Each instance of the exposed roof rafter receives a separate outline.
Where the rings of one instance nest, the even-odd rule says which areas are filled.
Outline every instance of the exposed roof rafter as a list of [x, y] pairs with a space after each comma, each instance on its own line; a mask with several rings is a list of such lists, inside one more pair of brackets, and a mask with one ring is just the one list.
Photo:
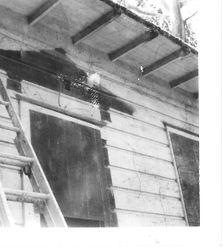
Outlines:
[[48, 0], [44, 3], [32, 13], [28, 16], [27, 17], [27, 18], [29, 25], [33, 25], [37, 22], [42, 18], [45, 16], [54, 8], [60, 3], [60, 0]]
[[76, 44], [94, 33], [95, 32], [102, 28], [110, 22], [121, 15], [121, 11], [118, 9], [114, 9], [110, 11], [96, 20], [85, 28], [73, 36], [71, 37], [73, 45], [74, 44]]
[[127, 8], [116, 3], [112, 0], [99, 0], [102, 2], [112, 7], [113, 8], [120, 8], [122, 13], [129, 17], [130, 18], [136, 21], [153, 30], [155, 30], [161, 35], [163, 35], [169, 39], [176, 43], [182, 47], [190, 50], [193, 54], [197, 55], [198, 53], [198, 51], [192, 46], [191, 46], [183, 41], [183, 40], [172, 35], [168, 32], [162, 29], [156, 25], [151, 22], [144, 19]]
[[193, 71], [192, 71], [181, 77], [178, 77], [180, 78], [174, 80], [169, 83], [171, 88], [174, 88], [185, 82], [190, 80], [198, 76], [198, 69]]
[[128, 53], [132, 50], [141, 45], [142, 43], [151, 41], [152, 40], [158, 36], [158, 33], [153, 31], [149, 31], [134, 39], [136, 40], [131, 41], [120, 48], [110, 53], [109, 52], [109, 57], [111, 61], [114, 61], [118, 59], [122, 56], [123, 56]]
[[155, 62], [145, 67], [144, 67], [142, 75], [145, 76], [146, 76], [161, 68], [178, 59], [187, 55], [189, 53], [187, 53], [182, 49], [180, 49]]

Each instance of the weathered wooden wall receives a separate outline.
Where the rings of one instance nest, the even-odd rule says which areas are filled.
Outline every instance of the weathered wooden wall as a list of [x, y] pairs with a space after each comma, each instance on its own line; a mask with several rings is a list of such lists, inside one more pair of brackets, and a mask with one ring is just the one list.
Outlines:
[[[185, 96], [181, 93], [182, 98], [175, 98], [175, 95], [170, 94], [170, 90], [166, 90], [167, 95], [160, 95], [160, 86], [158, 86], [159, 92], [145, 90], [138, 85], [141, 83], [131, 83], [110, 73], [106, 74], [105, 70], [101, 70], [98, 66], [96, 72], [101, 76], [100, 84], [122, 101], [129, 105], [134, 110], [133, 115], [110, 108], [108, 111], [110, 115], [111, 121], [106, 121], [107, 125], [101, 128], [97, 127], [101, 131], [101, 135], [105, 142], [105, 148], [108, 154], [107, 171], [111, 176], [111, 186], [109, 187], [114, 199], [114, 212], [117, 216], [118, 226], [146, 226], [155, 225], [160, 226], [177, 225], [185, 225], [184, 214], [178, 185], [166, 131], [163, 122], [167, 122], [173, 125], [193, 132], [198, 133], [198, 112], [196, 104], [185, 94]], [[100, 121], [101, 117], [99, 107], [73, 97], [62, 94], [60, 96], [60, 104], [58, 101], [58, 92], [36, 85], [32, 83], [23, 81], [22, 86], [22, 94], [32, 99], [46, 103], [63, 110], [86, 116], [90, 119], [94, 119]], [[38, 216], [34, 213], [33, 208], [28, 205], [25, 211], [21, 209], [21, 204], [16, 204], [11, 202], [13, 209], [13, 213], [18, 224], [38, 224]], [[19, 171], [2, 168], [1, 173], [1, 179], [5, 187], [22, 188], [23, 185], [29, 185], [27, 180], [23, 183]], [[13, 99], [15, 107], [20, 115], [28, 136], [30, 136], [30, 130], [28, 120], [28, 109], [35, 109], [35, 105], [19, 100]], [[13, 134], [0, 130], [1, 137], [0, 142], [0, 152], [17, 153], [12, 143]], [[87, 71], [92, 71], [91, 63], [89, 64], [85, 61], [79, 61], [75, 58], [75, 63], [79, 64]], [[2, 107], [0, 108], [0, 122], [8, 125], [9, 121]], [[69, 121], [69, 116], [57, 113], [57, 117], [66, 117]], [[15, 98], [15, 91], [10, 91], [12, 97]], [[49, 111], [43, 108], [39, 108], [44, 113]], [[3, 80], [7, 78], [4, 74], [0, 74]], [[5, 144], [5, 141], [10, 138], [10, 143]]]

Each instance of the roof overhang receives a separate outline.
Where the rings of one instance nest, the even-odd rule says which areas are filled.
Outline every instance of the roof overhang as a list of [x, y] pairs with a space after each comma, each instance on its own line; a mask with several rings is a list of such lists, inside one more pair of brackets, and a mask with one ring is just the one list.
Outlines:
[[27, 0], [1, 0], [2, 8], [6, 8], [25, 18], [26, 24], [30, 30], [36, 25], [40, 24], [68, 37], [73, 46], [79, 47], [88, 47], [94, 50], [98, 51], [112, 63], [123, 66], [136, 74], [138, 79], [140, 78], [144, 81], [150, 81], [161, 82], [171, 89], [180, 88], [198, 97], [198, 54], [197, 50], [189, 45], [153, 24], [143, 19], [124, 7], [114, 3], [110, 0], [42, 0], [33, 1]]

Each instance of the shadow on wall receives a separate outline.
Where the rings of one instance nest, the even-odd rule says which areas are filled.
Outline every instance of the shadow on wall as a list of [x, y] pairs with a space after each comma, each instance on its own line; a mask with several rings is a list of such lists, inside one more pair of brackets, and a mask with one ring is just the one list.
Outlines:
[[8, 81], [8, 87], [21, 92], [21, 82], [23, 79], [54, 90], [63, 92], [63, 93], [97, 105], [101, 108], [105, 120], [110, 120], [109, 115], [106, 115], [106, 111], [110, 108], [132, 115], [134, 111], [132, 106], [123, 101], [107, 89], [99, 85], [92, 88], [88, 85], [88, 76], [86, 72], [80, 69], [67, 57], [65, 51], [62, 49], [58, 48], [54, 50], [28, 51], [4, 50], [0, 49], [0, 68], [7, 72], [9, 78]]

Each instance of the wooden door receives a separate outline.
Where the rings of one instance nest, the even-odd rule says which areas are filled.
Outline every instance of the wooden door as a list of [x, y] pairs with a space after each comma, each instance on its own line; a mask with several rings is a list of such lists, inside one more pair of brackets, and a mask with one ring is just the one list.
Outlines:
[[31, 110], [30, 113], [31, 140], [34, 148], [63, 214], [67, 221], [68, 225], [73, 226], [102, 226], [104, 223], [104, 209], [102, 177], [101, 171], [103, 166], [101, 140], [100, 131], [92, 128], [61, 119], [56, 117]]

